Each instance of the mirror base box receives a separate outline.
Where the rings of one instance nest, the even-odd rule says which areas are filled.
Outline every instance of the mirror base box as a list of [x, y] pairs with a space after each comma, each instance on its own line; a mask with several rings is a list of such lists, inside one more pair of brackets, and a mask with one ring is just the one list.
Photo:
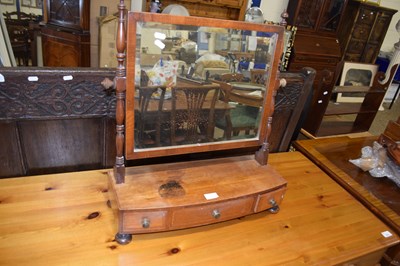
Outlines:
[[277, 213], [287, 188], [287, 182], [269, 165], [261, 165], [250, 155], [167, 164], [146, 165], [126, 168], [125, 183], [117, 184], [115, 180], [113, 171], [109, 171], [109, 199], [117, 220], [118, 234], [135, 234], [157, 232], [201, 226], [238, 218], [255, 213], [268, 210], [272, 213]]

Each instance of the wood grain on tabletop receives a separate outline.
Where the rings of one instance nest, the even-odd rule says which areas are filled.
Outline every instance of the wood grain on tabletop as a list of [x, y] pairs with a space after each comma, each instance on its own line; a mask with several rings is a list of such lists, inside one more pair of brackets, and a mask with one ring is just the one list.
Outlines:
[[372, 178], [368, 172], [364, 172], [356, 166], [349, 162], [350, 159], [356, 159], [361, 157], [361, 148], [368, 146], [372, 146], [374, 141], [378, 140], [377, 136], [351, 138], [342, 135], [341, 137], [323, 138], [312, 140], [301, 140], [294, 143], [295, 148], [303, 153], [330, 175], [340, 184], [354, 195], [358, 199], [366, 205], [373, 212], [386, 222], [400, 235], [400, 222], [399, 189], [394, 182], [388, 179], [380, 179]]
[[399, 241], [396, 235], [384, 239], [380, 232], [390, 230], [386, 226], [319, 169], [298, 152], [271, 154], [268, 161], [288, 182], [288, 189], [278, 214], [262, 213], [213, 225], [162, 233], [135, 235], [130, 245], [120, 246], [113, 240], [116, 230], [111, 209], [107, 205], [107, 170], [101, 170], [0, 180], [0, 265], [176, 265], [296, 265], [315, 264], [326, 265], [338, 263], [364, 255], [394, 244]]

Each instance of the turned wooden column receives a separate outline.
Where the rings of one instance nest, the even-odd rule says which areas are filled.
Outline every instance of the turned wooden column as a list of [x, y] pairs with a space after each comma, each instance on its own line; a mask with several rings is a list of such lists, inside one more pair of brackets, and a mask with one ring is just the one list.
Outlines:
[[117, 49], [117, 53], [116, 57], [118, 62], [116, 70], [115, 82], [116, 94], [116, 159], [114, 169], [114, 174], [117, 184], [125, 182], [125, 158], [124, 154], [125, 138], [125, 109], [126, 87], [126, 71], [124, 63], [125, 62], [126, 34], [125, 30], [126, 8], [124, 2], [124, 0], [120, 0], [118, 7], [119, 13], [119, 19], [118, 24], [116, 45]]

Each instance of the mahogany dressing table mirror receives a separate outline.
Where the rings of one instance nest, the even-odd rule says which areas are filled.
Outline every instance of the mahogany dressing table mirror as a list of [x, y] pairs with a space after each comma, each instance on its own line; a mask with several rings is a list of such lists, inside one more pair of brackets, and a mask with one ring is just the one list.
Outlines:
[[[109, 187], [110, 203], [117, 221], [116, 241], [121, 244], [130, 243], [133, 234], [149, 233], [193, 227], [229, 220], [265, 210], [275, 213], [279, 211], [279, 205], [286, 190], [286, 182], [268, 163], [268, 138], [270, 134], [275, 92], [279, 86], [278, 69], [283, 47], [284, 28], [280, 26], [214, 19], [139, 12], [126, 12], [123, 0], [118, 7], [120, 15], [117, 42], [117, 55], [118, 65], [114, 82], [116, 93], [116, 138], [117, 154], [115, 167], [109, 174]], [[231, 68], [225, 68], [223, 52], [262, 58], [258, 62], [265, 71], [265, 84], [261, 86], [250, 86], [242, 91], [261, 98], [261, 105], [247, 107], [240, 103], [226, 100], [228, 82], [214, 80], [214, 73], [232, 72]], [[125, 167], [125, 160], [131, 160], [203, 152], [228, 150], [256, 146], [255, 156], [249, 155], [170, 163]], [[254, 114], [254, 133], [245, 132], [229, 138], [214, 124], [236, 118], [234, 110], [245, 109], [240, 115]], [[200, 61], [220, 61], [207, 66], [206, 74], [193, 73]], [[182, 48], [186, 49], [186, 54], [182, 57]], [[147, 62], [156, 56], [156, 61]]]

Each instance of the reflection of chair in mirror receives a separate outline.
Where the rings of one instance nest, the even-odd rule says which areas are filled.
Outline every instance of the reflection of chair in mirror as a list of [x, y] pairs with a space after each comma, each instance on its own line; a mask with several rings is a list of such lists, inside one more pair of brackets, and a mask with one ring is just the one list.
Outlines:
[[215, 117], [215, 106], [219, 91], [218, 86], [200, 86], [195, 88], [175, 87], [171, 89], [172, 99], [170, 115], [170, 119], [167, 126], [162, 126], [163, 129], [170, 127], [170, 145], [185, 144], [191, 144], [203, 142], [209, 142], [213, 141]]
[[227, 139], [231, 139], [232, 135], [235, 136], [239, 135], [240, 131], [245, 131], [245, 135], [250, 135], [250, 132], [253, 131], [255, 136], [258, 127], [257, 124], [259, 112], [260, 108], [246, 105], [236, 102], [231, 101], [232, 89], [232, 85], [228, 83], [223, 82], [219, 82], [224, 101], [231, 104], [232, 108], [226, 112], [225, 117], [217, 119], [215, 125], [224, 131], [224, 137]]
[[220, 75], [220, 80], [226, 82], [238, 82], [242, 81], [244, 77], [243, 74], [239, 73], [225, 73]]
[[[217, 119], [216, 126], [224, 131], [224, 135], [227, 139], [231, 139], [233, 134], [233, 136], [238, 136], [241, 131], [245, 131], [245, 135], [249, 136], [251, 131], [254, 132], [253, 136], [257, 135], [257, 121], [259, 113], [259, 107], [249, 106], [245, 104], [239, 102], [235, 102], [234, 106], [226, 116], [225, 119]], [[227, 82], [240, 82], [244, 80], [243, 74], [239, 73], [228, 73], [220, 75], [220, 80]], [[224, 100], [227, 102], [231, 102], [232, 86], [226, 83], [221, 85], [222, 92], [224, 95]]]
[[[166, 87], [139, 87], [138, 91], [139, 93], [139, 97], [138, 101], [139, 105], [138, 111], [135, 111], [135, 122], [136, 138], [135, 145], [140, 148], [160, 146], [160, 128], [162, 116], [162, 111], [165, 95]], [[158, 99], [153, 99], [155, 94], [159, 94], [156, 98]]]
[[266, 70], [262, 69], [252, 69], [250, 70], [250, 74], [251, 82], [254, 83], [261, 84], [265, 84], [266, 80], [265, 79], [267, 72]]

